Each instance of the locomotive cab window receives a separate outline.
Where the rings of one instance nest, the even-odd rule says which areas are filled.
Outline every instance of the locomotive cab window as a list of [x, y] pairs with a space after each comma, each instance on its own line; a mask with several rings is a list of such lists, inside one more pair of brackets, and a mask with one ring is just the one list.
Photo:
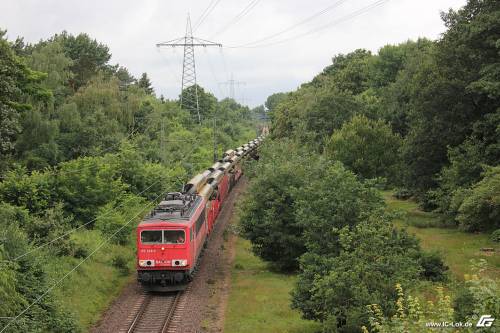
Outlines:
[[164, 243], [167, 244], [184, 244], [185, 242], [185, 232], [182, 230], [164, 230]]
[[143, 230], [141, 233], [141, 242], [145, 244], [161, 244], [162, 242], [162, 231], [160, 230]]

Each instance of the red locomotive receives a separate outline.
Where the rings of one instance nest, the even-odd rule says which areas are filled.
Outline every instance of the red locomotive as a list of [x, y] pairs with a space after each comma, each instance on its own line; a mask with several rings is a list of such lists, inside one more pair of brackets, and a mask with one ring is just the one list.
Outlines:
[[245, 156], [257, 157], [256, 149], [262, 141], [262, 136], [245, 145], [225, 152], [221, 160], [205, 171], [192, 178], [184, 187], [182, 192], [168, 193], [165, 198], [137, 228], [137, 264], [138, 280], [147, 290], [156, 291], [167, 291], [184, 289], [186, 285], [192, 278], [205, 245], [215, 224], [216, 219], [229, 192], [242, 175], [241, 162]]

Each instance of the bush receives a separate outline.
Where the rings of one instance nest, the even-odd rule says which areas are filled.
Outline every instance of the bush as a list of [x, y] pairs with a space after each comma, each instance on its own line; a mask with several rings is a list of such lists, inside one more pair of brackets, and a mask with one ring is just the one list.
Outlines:
[[464, 285], [457, 290], [456, 295], [453, 302], [454, 314], [454, 320], [459, 321], [464, 321], [468, 317], [472, 316], [474, 313], [474, 298], [471, 291]]
[[491, 233], [490, 238], [493, 242], [500, 242], [500, 229], [499, 229], [495, 230], [495, 231]]
[[[422, 333], [431, 331], [425, 325], [429, 322], [450, 322], [452, 317], [453, 311], [451, 304], [451, 298], [445, 294], [442, 287], [436, 288], [436, 302], [429, 301], [423, 307], [420, 300], [411, 296], [405, 297], [403, 289], [399, 283], [396, 285], [397, 299], [394, 305], [396, 312], [393, 316], [389, 316], [385, 315], [383, 309], [377, 304], [371, 304], [367, 306], [369, 313], [369, 325], [360, 327], [363, 333], [410, 333]], [[368, 330], [367, 326], [372, 329]]]
[[301, 257], [301, 272], [292, 294], [292, 307], [300, 309], [305, 318], [318, 320], [323, 322], [324, 332], [358, 332], [360, 327], [368, 323], [365, 305], [379, 303], [384, 314], [394, 314], [394, 305], [388, 301], [396, 296], [393, 287], [399, 281], [405, 286], [413, 285], [421, 273], [422, 269], [419, 260], [421, 254], [418, 242], [414, 237], [394, 228], [389, 219], [381, 217], [367, 219], [350, 230], [346, 227], [339, 231], [340, 252], [338, 256], [319, 255], [314, 253], [307, 253]]
[[458, 209], [457, 220], [462, 228], [468, 231], [479, 231], [492, 230], [500, 228], [500, 166], [496, 167], [489, 167], [484, 174], [484, 178], [480, 181], [472, 186], [466, 193], [461, 204]]
[[411, 198], [412, 196], [412, 192], [409, 190], [405, 188], [398, 188], [392, 196], [400, 200], [407, 200]]
[[438, 253], [434, 252], [423, 252], [420, 257], [420, 265], [422, 266], [422, 270], [421, 275], [424, 279], [432, 281], [445, 281], [447, 277], [445, 273], [449, 268], [444, 263], [441, 257]]
[[120, 270], [121, 274], [126, 275], [130, 272], [129, 265], [129, 260], [125, 256], [120, 254], [115, 254], [117, 255], [114, 255], [111, 261], [112, 262], [112, 266]]
[[[100, 209], [97, 216], [95, 224], [95, 228], [101, 231], [105, 237], [112, 237], [111, 242], [122, 245], [127, 244], [130, 238], [131, 233], [137, 223], [134, 223], [142, 217], [141, 211], [144, 207], [145, 203], [144, 199], [133, 194], [127, 194], [122, 197], [121, 200], [116, 200], [107, 204]], [[144, 214], [147, 212], [144, 209]]]
[[[43, 253], [39, 251], [27, 252], [31, 250], [26, 233], [18, 225], [29, 218], [26, 209], [15, 207], [5, 203], [0, 203], [0, 238], [1, 242], [0, 251], [0, 294], [1, 298], [0, 307], [0, 317], [11, 317], [17, 315], [29, 304], [34, 303], [28, 314], [12, 324], [9, 328], [9, 332], [78, 332], [74, 318], [69, 314], [56, 302], [50, 293], [41, 299], [38, 298], [50, 287], [52, 282], [48, 278], [43, 265], [46, 260]], [[8, 263], [2, 259], [10, 259]], [[13, 262], [13, 258], [19, 258]]]
[[63, 202], [65, 211], [75, 217], [75, 224], [79, 223], [85, 223], [95, 218], [100, 207], [118, 198], [125, 192], [127, 185], [122, 182], [117, 175], [116, 166], [107, 162], [101, 158], [93, 157], [85, 157], [63, 163], [57, 177], [57, 183], [56, 185], [58, 198]]
[[13, 205], [25, 207], [32, 213], [41, 214], [54, 203], [54, 176], [50, 171], [42, 172], [35, 171], [31, 174], [27, 174], [27, 170], [23, 168], [20, 168], [7, 173], [4, 180], [0, 184], [0, 200], [13, 204]]
[[85, 258], [89, 255], [89, 251], [85, 246], [80, 244], [81, 245], [75, 245], [73, 252], [73, 257], [78, 258]]

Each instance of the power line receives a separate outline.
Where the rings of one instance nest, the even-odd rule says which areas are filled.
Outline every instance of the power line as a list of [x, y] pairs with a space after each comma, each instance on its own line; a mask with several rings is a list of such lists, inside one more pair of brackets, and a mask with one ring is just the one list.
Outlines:
[[[106, 216], [110, 213], [117, 210], [115, 209], [122, 206], [134, 198], [130, 198], [116, 207], [108, 210], [101, 215], [79, 226], [68, 231], [62, 235], [55, 238], [28, 251], [10, 260], [11, 261], [16, 261], [24, 257], [29, 254], [39, 250], [49, 245], [54, 243], [54, 242], [63, 238], [82, 228], [87, 226], [98, 219]], [[145, 192], [161, 180], [157, 180], [142, 191], [135, 195], [139, 196]]]
[[338, 7], [342, 4], [348, 0], [340, 0], [314, 14], [299, 22], [283, 30], [260, 39], [241, 45], [243, 46], [247, 46], [253, 44], [261, 43], [262, 42], [284, 34], [295, 29], [300, 26], [311, 21], [320, 16]]
[[193, 30], [194, 31], [196, 31], [211, 13], [218, 4], [221, 1], [219, 0], [212, 0], [208, 7], [205, 10], [200, 17], [195, 23]]
[[74, 267], [61, 278], [58, 280], [47, 289], [37, 298], [22, 311], [11, 320], [9, 321], [7, 325], [3, 327], [0, 331], [2, 333], [30, 309], [34, 305], [36, 304], [43, 298], [63, 281], [91, 257], [107, 243], [117, 234], [132, 222], [136, 218], [146, 209], [159, 198], [166, 192], [162, 192], [162, 193], [149, 203], [145, 206], [135, 215], [123, 225], [118, 229], [110, 236], [102, 241], [88, 256], [83, 259]]
[[250, 46], [239, 45], [235, 46], [224, 46], [227, 48], [256, 48], [272, 46], [285, 43], [294, 40], [322, 31], [349, 20], [359, 16], [375, 8], [379, 7], [390, 0], [378, 0], [371, 4], [353, 12], [329, 23], [309, 31], [289, 38], [274, 42], [269, 43]]
[[260, 0], [251, 0], [249, 4], [241, 11], [228, 23], [222, 28], [220, 29], [213, 35], [209, 38], [213, 38], [216, 36], [221, 34], [227, 30], [230, 27], [235, 24], [239, 21], [245, 16], [258, 4]]
[[[42, 299], [70, 275], [91, 257], [108, 242], [142, 213], [153, 203], [154, 203], [163, 195], [168, 191], [164, 191], [154, 199], [147, 204], [135, 215], [123, 225], [119, 228], [110, 236], [101, 242], [88, 256], [83, 259], [72, 269], [61, 278], [52, 285], [41, 295], [33, 302], [26, 307], [23, 311], [14, 317], [8, 317], [12, 318], [7, 325], [3, 327], [0, 331], [2, 333], [23, 315], [34, 305], [38, 303]], [[178, 162], [181, 163], [190, 156], [193, 151], [198, 147], [194, 146], [192, 150], [187, 154]], [[158, 182], [159, 180], [153, 184], [149, 186], [151, 186]], [[15, 259], [16, 261], [19, 257]]]
[[[217, 76], [213, 66], [208, 55], [205, 57], [207, 61], [207, 63], [213, 78], [216, 81], [214, 82], [219, 82], [219, 79], [218, 81]], [[217, 87], [221, 96], [224, 96], [224, 94], [222, 90], [218, 84], [217, 83]], [[205, 48], [205, 52], [207, 52], [206, 50]]]

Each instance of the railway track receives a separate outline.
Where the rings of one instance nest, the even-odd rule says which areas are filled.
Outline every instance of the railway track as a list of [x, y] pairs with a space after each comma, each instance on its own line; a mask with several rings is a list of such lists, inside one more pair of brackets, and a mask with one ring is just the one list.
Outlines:
[[164, 294], [145, 293], [142, 298], [142, 302], [140, 305], [127, 330], [122, 332], [133, 333], [167, 333], [179, 301], [182, 292], [173, 292]]

